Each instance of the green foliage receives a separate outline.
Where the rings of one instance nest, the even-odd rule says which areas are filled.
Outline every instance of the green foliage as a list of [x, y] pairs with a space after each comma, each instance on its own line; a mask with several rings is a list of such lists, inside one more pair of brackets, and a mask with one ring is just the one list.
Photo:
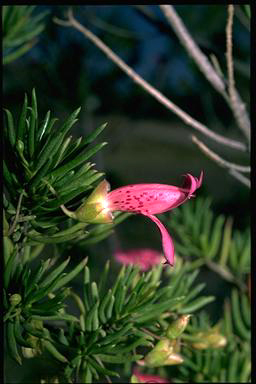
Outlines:
[[[87, 383], [88, 377], [96, 378], [101, 375], [120, 376], [117, 372], [110, 369], [108, 364], [116, 364], [131, 363], [143, 358], [143, 354], [134, 351], [138, 348], [142, 351], [147, 347], [152, 348], [154, 339], [151, 334], [161, 337], [167, 329], [171, 318], [189, 305], [191, 312], [205, 305], [207, 301], [201, 300], [201, 305], [193, 306], [186, 297], [193, 280], [188, 269], [180, 261], [180, 267], [174, 272], [170, 273], [164, 270], [165, 282], [161, 282], [162, 266], [154, 267], [150, 272], [140, 273], [138, 268], [130, 266], [121, 268], [116, 280], [111, 288], [106, 289], [109, 271], [109, 262], [107, 262], [98, 284], [90, 279], [90, 271], [86, 264], [86, 259], [82, 261], [69, 273], [63, 273], [69, 262], [69, 258], [56, 266], [52, 266], [52, 260], [48, 259], [32, 271], [26, 263], [21, 269], [16, 262], [9, 280], [5, 282], [5, 321], [8, 335], [8, 345], [11, 356], [21, 364], [21, 359], [19, 351], [20, 347], [35, 349], [35, 354], [39, 354], [46, 350], [58, 361], [64, 364], [64, 379], [70, 382], [75, 375], [80, 375]], [[83, 284], [83, 296], [82, 300], [73, 290], [65, 286], [83, 270], [84, 271]], [[69, 297], [73, 298], [81, 314], [77, 317], [67, 312], [65, 301]], [[185, 285], [181, 284], [182, 277], [189, 282]], [[208, 303], [213, 299], [209, 296]]]
[[[76, 123], [80, 108], [76, 109], [59, 127], [55, 126], [57, 119], [52, 116], [49, 110], [41, 121], [39, 117], [35, 90], [33, 89], [30, 106], [26, 94], [20, 116], [16, 123], [10, 111], [5, 109], [6, 120], [5, 131], [5, 149], [4, 172], [5, 185], [8, 192], [8, 198], [5, 205], [7, 222], [15, 222], [14, 218], [18, 210], [18, 220], [11, 238], [28, 239], [27, 244], [32, 246], [38, 243], [62, 243], [68, 241], [80, 241], [88, 238], [88, 242], [97, 242], [110, 234], [114, 225], [102, 225], [92, 233], [84, 230], [88, 223], [75, 223], [60, 212], [60, 204], [70, 204], [77, 207], [84, 200], [97, 181], [104, 175], [93, 168], [94, 164], [87, 161], [107, 143], [99, 143], [91, 147], [90, 145], [104, 129], [106, 124], [99, 127], [86, 137], [72, 140], [72, 136], [68, 136], [72, 126]], [[18, 205], [19, 198], [22, 202], [20, 210], [13, 208]], [[128, 215], [119, 215], [118, 221], [122, 220]]]
[[[182, 336], [182, 340], [186, 343], [182, 351], [184, 359], [184, 364], [178, 366], [178, 376], [182, 382], [186, 382], [191, 379], [195, 382], [246, 382], [250, 381], [251, 364], [250, 359], [251, 349], [250, 351], [249, 330], [246, 336], [247, 340], [242, 340], [233, 333], [232, 323], [237, 323], [237, 316], [240, 316], [240, 312], [235, 312], [235, 303], [232, 295], [232, 301], [231, 308], [226, 307], [224, 314], [225, 318], [212, 329], [209, 318], [204, 312], [198, 317], [193, 317], [190, 325], [186, 328], [186, 332]], [[200, 343], [205, 343], [206, 338], [205, 334], [200, 337], [201, 332], [209, 332], [209, 330], [215, 334], [220, 335], [222, 332], [222, 338], [226, 339], [227, 344], [222, 347], [218, 347], [199, 348], [199, 343], [197, 349], [195, 342]], [[251, 311], [249, 309], [248, 297], [243, 296], [247, 303], [247, 311]], [[233, 311], [231, 315], [230, 309]]]
[[238, 231], [232, 231], [232, 218], [226, 218], [222, 215], [215, 217], [210, 207], [211, 202], [210, 199], [204, 199], [198, 198], [183, 205], [177, 209], [171, 215], [168, 224], [172, 231], [178, 235], [177, 250], [181, 255], [191, 259], [198, 259], [199, 263], [195, 265], [205, 264], [217, 272], [221, 274], [228, 280], [234, 282], [236, 279], [241, 280], [250, 270], [250, 233], [249, 228], [242, 233]]
[[[194, 316], [181, 337], [183, 343], [182, 354], [185, 362], [174, 369], [169, 369], [169, 377], [176, 377], [175, 382], [186, 382], [190, 381], [199, 382], [250, 382], [251, 368], [251, 351], [250, 347], [251, 327], [251, 307], [245, 282], [250, 270], [250, 233], [248, 228], [244, 232], [232, 231], [232, 218], [226, 218], [222, 215], [215, 217], [210, 208], [210, 200], [197, 198], [194, 202], [191, 201], [172, 212], [168, 224], [172, 231], [177, 234], [179, 240], [175, 243], [179, 256], [188, 260], [186, 264], [191, 271], [201, 266], [207, 267], [222, 278], [238, 287], [232, 289], [231, 298], [226, 298], [223, 310], [224, 316], [213, 328], [206, 312], [201, 312], [199, 317]], [[207, 333], [216, 342], [215, 346], [206, 343]], [[193, 288], [187, 296], [191, 295]], [[179, 312], [184, 313], [184, 308]]]
[[28, 52], [37, 41], [37, 36], [43, 31], [44, 27], [43, 20], [48, 12], [42, 12], [36, 15], [32, 15], [32, 14], [36, 6], [22, 5], [24, 6], [18, 5], [14, 6], [10, 5], [6, 5], [2, 7], [3, 42], [3, 63], [8, 64]]
[[[107, 143], [92, 144], [107, 124], [100, 126], [85, 138], [71, 139], [70, 130], [77, 121], [80, 108], [76, 109], [60, 126], [49, 110], [42, 120], [39, 115], [35, 90], [32, 90], [31, 103], [25, 95], [19, 118], [15, 118], [9, 110], [5, 108], [4, 145], [4, 176], [5, 188], [3, 201], [4, 257], [3, 295], [5, 335], [9, 354], [16, 363], [22, 364], [23, 359], [42, 355], [55, 363], [58, 380], [62, 382], [81, 382], [88, 383], [112, 376], [118, 378], [126, 372], [131, 376], [132, 365], [139, 361], [144, 368], [159, 372], [177, 382], [204, 382], [208, 381], [245, 382], [250, 381], [250, 331], [251, 327], [250, 306], [246, 281], [250, 268], [250, 238], [249, 229], [242, 232], [232, 231], [232, 219], [214, 215], [210, 208], [210, 200], [198, 198], [176, 209], [167, 224], [175, 235], [176, 261], [174, 268], [159, 265], [144, 273], [134, 266], [122, 267], [112, 283], [110, 278], [113, 273], [108, 260], [97, 282], [91, 278], [92, 272], [87, 265], [87, 258], [77, 261], [61, 258], [62, 251], [76, 243], [83, 247], [99, 242], [113, 232], [113, 228], [131, 214], [117, 214], [113, 224], [102, 224], [92, 225], [75, 221], [63, 214], [60, 205], [65, 204], [73, 211], [86, 200], [103, 174], [93, 169], [94, 165], [88, 160]], [[202, 266], [217, 274], [231, 285], [231, 293], [225, 295], [224, 314], [213, 327], [204, 308], [216, 299], [207, 293], [207, 283], [199, 281]], [[82, 295], [75, 287], [74, 280], [80, 279], [82, 283]], [[69, 301], [75, 303], [77, 311], [73, 310]], [[45, 261], [44, 250], [51, 254]], [[168, 352], [161, 347], [168, 344]], [[186, 319], [186, 324], [180, 324], [181, 319]]]

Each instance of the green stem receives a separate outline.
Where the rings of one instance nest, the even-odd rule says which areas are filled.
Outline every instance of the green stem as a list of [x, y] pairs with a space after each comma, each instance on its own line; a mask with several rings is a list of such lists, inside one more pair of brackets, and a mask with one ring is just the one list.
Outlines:
[[21, 207], [22, 200], [25, 192], [26, 191], [22, 190], [21, 194], [20, 194], [18, 202], [17, 207], [15, 218], [13, 223], [10, 229], [9, 228], [8, 236], [10, 236], [14, 231], [19, 218], [19, 215]]

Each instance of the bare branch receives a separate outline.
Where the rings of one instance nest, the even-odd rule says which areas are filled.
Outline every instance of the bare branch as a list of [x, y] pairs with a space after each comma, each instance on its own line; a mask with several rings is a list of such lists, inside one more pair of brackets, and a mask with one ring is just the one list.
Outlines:
[[217, 154], [208, 148], [203, 142], [199, 140], [196, 136], [192, 135], [192, 140], [206, 155], [217, 163], [224, 168], [233, 169], [237, 171], [243, 172], [250, 173], [250, 166], [245, 166], [236, 164], [225, 160]]
[[228, 91], [230, 99], [231, 106], [233, 113], [238, 125], [245, 135], [249, 141], [250, 139], [250, 123], [245, 112], [245, 105], [241, 101], [235, 87], [233, 57], [232, 48], [233, 50], [232, 37], [233, 20], [234, 12], [234, 7], [231, 3], [228, 6], [228, 18], [226, 28], [226, 50], [227, 48], [226, 55], [227, 64], [228, 82]]
[[230, 174], [238, 180], [249, 188], [251, 187], [251, 183], [249, 178], [245, 177], [244, 175], [237, 171], [233, 169], [232, 168], [229, 172]]
[[59, 25], [64, 26], [66, 27], [71, 26], [70, 22], [65, 20], [62, 20], [56, 17], [53, 17], [53, 22], [54, 22]]
[[250, 179], [243, 175], [241, 172], [244, 172], [249, 173], [250, 171], [250, 167], [248, 166], [244, 166], [235, 164], [227, 161], [222, 158], [210, 149], [196, 137], [192, 134], [192, 141], [210, 158], [222, 167], [223, 167], [228, 169], [230, 174], [238, 180], [249, 188], [250, 188], [251, 182], [250, 184]]
[[180, 108], [173, 103], [166, 97], [142, 78], [131, 68], [121, 59], [101, 40], [94, 34], [85, 27], [83, 26], [73, 17], [71, 8], [68, 13], [69, 21], [72, 26], [78, 30], [101, 50], [105, 53], [105, 55], [125, 72], [134, 82], [138, 84], [168, 109], [170, 110], [178, 116], [188, 125], [199, 131], [217, 142], [222, 144], [239, 150], [246, 151], [247, 149], [246, 145], [241, 142], [227, 138], [212, 131], [207, 127], [193, 118]]
[[[229, 91], [230, 99], [225, 92], [225, 82], [211, 64], [207, 57], [203, 53], [192, 38], [181, 19], [171, 5], [159, 5], [163, 13], [178, 37], [181, 43], [197, 65], [200, 70], [212, 85], [224, 98], [232, 110], [235, 118], [239, 127], [248, 140], [250, 140], [250, 121], [246, 111], [245, 106], [234, 86], [233, 89], [233, 99], [231, 99], [231, 95]], [[232, 32], [232, 22], [230, 27]], [[232, 37], [231, 32], [229, 37]], [[232, 40], [229, 39], [232, 45]], [[232, 51], [231, 53], [231, 59], [232, 57]]]
[[199, 68], [208, 80], [216, 90], [222, 94], [225, 90], [225, 85], [222, 79], [214, 69], [207, 57], [203, 53], [193, 39], [189, 33], [181, 19], [176, 12], [173, 6], [169, 5], [159, 5], [160, 8], [173, 29], [178, 37], [180, 41], [187, 51], [188, 53], [193, 59]]

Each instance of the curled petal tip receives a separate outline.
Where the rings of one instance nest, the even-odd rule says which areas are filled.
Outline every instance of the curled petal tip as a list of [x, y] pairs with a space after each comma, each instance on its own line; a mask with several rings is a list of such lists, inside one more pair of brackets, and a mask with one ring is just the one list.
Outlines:
[[199, 178], [197, 182], [197, 188], [198, 188], [202, 185], [203, 175], [204, 175], [203, 170], [202, 170], [200, 174]]

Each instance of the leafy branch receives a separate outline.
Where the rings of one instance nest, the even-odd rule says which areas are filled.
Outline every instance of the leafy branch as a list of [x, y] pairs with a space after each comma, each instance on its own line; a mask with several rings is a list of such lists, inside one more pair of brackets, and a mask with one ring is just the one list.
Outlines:
[[217, 273], [223, 278], [228, 281], [239, 286], [241, 290], [246, 290], [246, 286], [244, 282], [244, 276], [250, 271], [250, 235], [247, 229], [243, 234], [238, 231], [232, 232], [232, 218], [225, 219], [222, 214], [215, 218], [210, 208], [211, 199], [203, 199], [197, 198], [196, 200], [179, 208], [172, 214], [168, 224], [172, 231], [178, 235], [179, 241], [177, 244], [177, 249], [179, 254], [191, 260], [191, 265], [197, 268], [200, 266], [205, 265], [210, 269]]

